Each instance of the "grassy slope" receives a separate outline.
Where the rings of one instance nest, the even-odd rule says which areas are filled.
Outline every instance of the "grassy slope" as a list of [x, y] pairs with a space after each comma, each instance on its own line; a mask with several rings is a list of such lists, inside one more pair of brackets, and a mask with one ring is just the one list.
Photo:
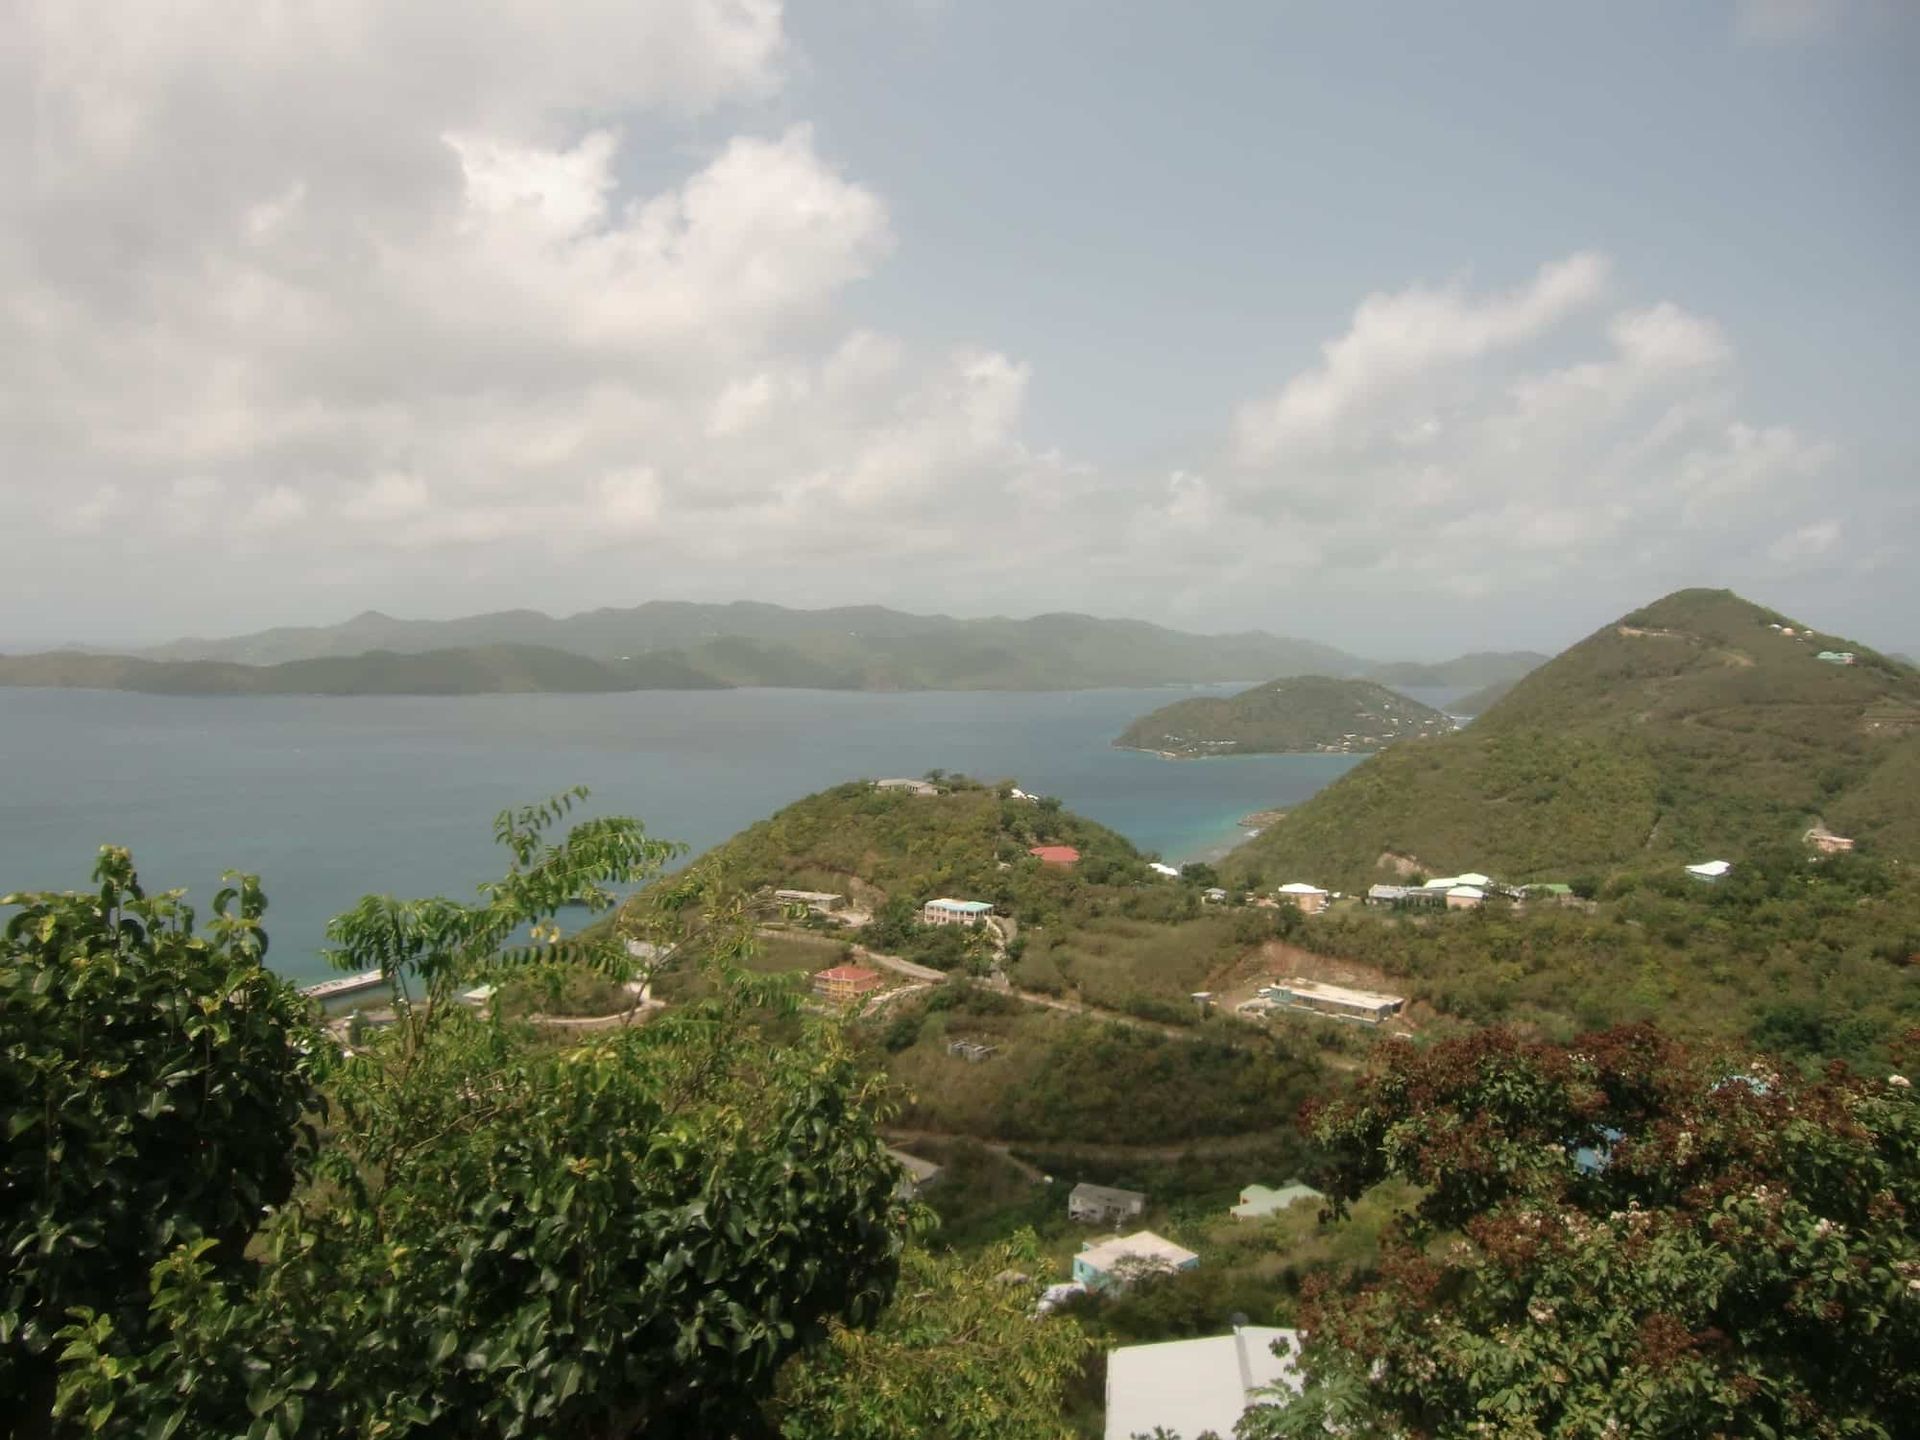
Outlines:
[[259, 666], [217, 661], [156, 661], [134, 657], [61, 652], [0, 658], [0, 685], [131, 690], [150, 693], [186, 695], [232, 694], [399, 695], [613, 691], [720, 688], [724, 683], [675, 655], [654, 655], [627, 662], [603, 662], [548, 647], [504, 644], [403, 654], [378, 650], [351, 656], [332, 656]]
[[[1174, 702], [1134, 721], [1115, 742], [1119, 746], [1183, 755], [1317, 751], [1343, 747], [1347, 736], [1408, 738], [1448, 733], [1454, 726], [1445, 715], [1372, 681], [1308, 676], [1278, 679], [1229, 697], [1198, 697]], [[1357, 742], [1353, 748], [1373, 748]]]
[[[1605, 628], [1521, 681], [1508, 696], [1460, 734], [1376, 755], [1234, 853], [1227, 868], [1240, 875], [1309, 871], [1320, 881], [1354, 888], [1372, 877], [1383, 851], [1412, 855], [1436, 873], [1473, 867], [1513, 879], [1552, 878], [1658, 860], [1738, 858], [1751, 847], [1796, 836], [1817, 813], [1889, 854], [1916, 856], [1915, 726], [1920, 723], [1920, 673], [1833, 636], [1788, 639], [1767, 626], [1784, 618], [1723, 591], [1682, 591]], [[1820, 648], [1853, 649], [1861, 663], [1843, 668], [1813, 659]]]

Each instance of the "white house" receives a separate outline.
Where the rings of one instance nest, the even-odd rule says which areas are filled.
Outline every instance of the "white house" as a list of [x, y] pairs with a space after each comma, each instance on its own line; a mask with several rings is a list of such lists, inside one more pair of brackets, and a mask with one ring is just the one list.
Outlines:
[[1107, 1360], [1105, 1440], [1124, 1440], [1161, 1431], [1191, 1438], [1207, 1433], [1230, 1437], [1243, 1412], [1262, 1398], [1258, 1392], [1281, 1385], [1298, 1392], [1302, 1382], [1296, 1365], [1301, 1343], [1298, 1330], [1239, 1325], [1227, 1336], [1124, 1347], [1111, 1351]]
[[1155, 873], [1168, 878], [1179, 879], [1180, 873], [1178, 868], [1159, 862], [1149, 862], [1149, 869]]
[[1732, 867], [1731, 863], [1724, 860], [1713, 860], [1699, 864], [1686, 866], [1686, 872], [1692, 877], [1708, 883], [1715, 883], [1729, 873]]
[[1199, 1255], [1144, 1229], [1131, 1235], [1088, 1245], [1073, 1258], [1073, 1279], [1093, 1290], [1121, 1290], [1147, 1275], [1166, 1274], [1197, 1268]]
[[1445, 904], [1448, 909], [1466, 909], [1477, 908], [1485, 901], [1486, 892], [1478, 886], [1462, 884], [1449, 888], [1445, 893]]
[[1304, 914], [1317, 914], [1328, 904], [1329, 892], [1323, 889], [1304, 882], [1289, 882], [1278, 887], [1276, 894], [1282, 903], [1291, 903]]
[[977, 901], [967, 901], [944, 897], [927, 901], [923, 907], [921, 918], [923, 923], [930, 925], [952, 925], [977, 926], [993, 913], [992, 903]]

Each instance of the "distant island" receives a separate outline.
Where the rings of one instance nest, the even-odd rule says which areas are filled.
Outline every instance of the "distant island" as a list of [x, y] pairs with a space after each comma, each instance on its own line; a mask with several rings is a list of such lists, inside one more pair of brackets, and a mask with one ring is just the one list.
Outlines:
[[164, 660], [64, 651], [0, 658], [0, 686], [103, 689], [179, 695], [468, 695], [494, 693], [596, 693], [659, 689], [726, 689], [726, 684], [671, 654], [649, 655], [626, 661], [604, 662], [548, 647], [521, 645], [450, 648], [407, 655], [388, 651], [257, 665], [205, 660]]
[[1133, 722], [1113, 744], [1180, 759], [1251, 753], [1369, 753], [1404, 740], [1449, 734], [1456, 726], [1448, 716], [1372, 681], [1321, 676], [1281, 678], [1228, 697], [1195, 697], [1164, 706]]
[[67, 649], [0, 659], [0, 685], [84, 687], [174, 693], [448, 694], [766, 687], [872, 691], [1146, 688], [1242, 681], [1251, 676], [1409, 674], [1397, 683], [1479, 684], [1524, 674], [1540, 661], [1529, 652], [1471, 655], [1435, 664], [1379, 664], [1322, 644], [1256, 630], [1207, 636], [1139, 621], [1058, 612], [1021, 619], [918, 615], [870, 605], [804, 611], [768, 604], [652, 601], [556, 618], [533, 610], [514, 610], [447, 620], [407, 620], [370, 610], [335, 626], [277, 628], [224, 639], [185, 639], [121, 655]]

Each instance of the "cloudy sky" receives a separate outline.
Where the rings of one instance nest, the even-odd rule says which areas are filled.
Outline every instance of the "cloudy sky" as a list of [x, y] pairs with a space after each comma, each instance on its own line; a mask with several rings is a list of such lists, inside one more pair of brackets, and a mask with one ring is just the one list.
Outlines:
[[1566, 642], [1634, 604], [1684, 584], [1726, 585], [1877, 644], [1920, 644], [1919, 244], [1920, 10], [1904, 0], [1634, 0], [1614, 5], [1309, 3], [1109, 4], [1063, 0], [282, 0], [13, 0], [0, 8], [0, 575], [0, 640], [118, 642], [336, 620], [363, 608], [434, 617], [516, 605], [563, 611], [665, 598], [884, 603], [970, 615], [1072, 609], [1209, 629], [1261, 626], [1390, 656]]

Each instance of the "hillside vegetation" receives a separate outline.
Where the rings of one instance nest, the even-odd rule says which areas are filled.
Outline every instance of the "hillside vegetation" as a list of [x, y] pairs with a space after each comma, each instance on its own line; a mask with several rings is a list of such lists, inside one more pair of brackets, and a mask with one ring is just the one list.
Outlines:
[[[1238, 876], [1310, 873], [1322, 884], [1362, 886], [1391, 855], [1438, 874], [1471, 868], [1512, 880], [1553, 879], [1658, 861], [1738, 860], [1753, 847], [1797, 838], [1815, 818], [1887, 856], [1920, 857], [1920, 672], [1836, 636], [1808, 634], [1802, 625], [1724, 591], [1689, 590], [1676, 593], [1601, 630], [1534, 672], [1464, 731], [1423, 744], [1391, 748], [1361, 765], [1233, 853], [1226, 868]], [[1821, 650], [1851, 651], [1855, 664], [1831, 664], [1815, 658]]]
[[1141, 749], [1179, 758], [1256, 753], [1373, 751], [1402, 740], [1448, 734], [1455, 726], [1448, 716], [1372, 681], [1308, 676], [1278, 679], [1228, 697], [1193, 697], [1164, 706], [1133, 722], [1114, 743], [1121, 748]]
[[544, 646], [503, 644], [406, 654], [384, 651], [255, 665], [221, 661], [160, 660], [64, 651], [0, 658], [0, 685], [121, 690], [180, 695], [441, 695], [546, 692], [612, 692], [648, 689], [722, 689], [726, 682], [694, 667], [677, 655], [649, 655], [633, 661], [604, 662]]

